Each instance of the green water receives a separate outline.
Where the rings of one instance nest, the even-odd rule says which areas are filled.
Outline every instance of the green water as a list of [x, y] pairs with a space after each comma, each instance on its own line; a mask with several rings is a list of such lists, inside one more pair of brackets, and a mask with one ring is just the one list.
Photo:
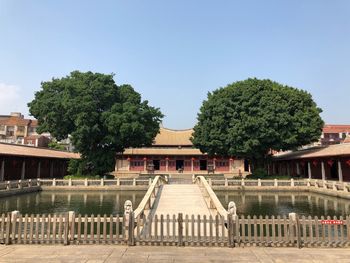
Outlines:
[[8, 197], [0, 198], [0, 214], [16, 210], [23, 214], [46, 214], [61, 213], [69, 211], [74, 211], [83, 215], [86, 214], [104, 215], [117, 214], [122, 214], [124, 211], [123, 207], [126, 200], [132, 200], [134, 210], [141, 201], [146, 191], [59, 191], [55, 192], [47, 191], [33, 193]]
[[236, 203], [238, 215], [261, 215], [265, 216], [278, 215], [287, 215], [292, 212], [307, 216], [345, 216], [349, 214], [350, 210], [350, 200], [312, 193], [306, 192], [278, 192], [274, 193], [268, 192], [249, 192], [227, 191], [216, 191], [217, 196], [226, 210], [227, 209], [228, 203], [233, 200]]
[[[2, 198], [0, 198], [0, 214], [15, 210], [19, 210], [21, 214], [47, 214], [60, 213], [70, 211], [74, 211], [83, 215], [98, 214], [102, 215], [119, 214], [123, 213], [123, 205], [126, 200], [132, 200], [134, 210], [141, 201], [146, 191], [57, 191], [53, 192], [49, 191], [43, 191], [34, 193]], [[303, 192], [278, 192], [274, 193], [268, 192], [258, 192], [216, 191], [217, 196], [226, 209], [230, 200], [236, 203], [238, 215], [276, 215], [287, 215], [291, 212], [295, 212], [301, 215], [310, 216], [347, 216], [350, 212], [350, 200], [332, 197], [313, 193]]]

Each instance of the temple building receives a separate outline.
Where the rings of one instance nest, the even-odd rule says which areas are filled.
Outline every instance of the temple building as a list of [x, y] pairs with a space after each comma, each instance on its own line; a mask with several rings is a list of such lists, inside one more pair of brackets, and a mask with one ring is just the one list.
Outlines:
[[161, 127], [159, 132], [155, 138], [152, 146], [141, 148], [128, 148], [122, 153], [118, 153], [116, 157], [115, 176], [136, 176], [140, 174], [178, 174], [182, 173], [195, 174], [222, 174], [228, 177], [241, 176], [249, 172], [249, 165], [244, 159], [236, 158], [232, 156], [209, 156], [193, 146], [190, 140], [193, 131], [192, 129], [182, 130], [172, 130]]
[[334, 145], [313, 147], [313, 148], [304, 149], [297, 151], [292, 151], [276, 154], [273, 158], [273, 162], [267, 167], [269, 175], [287, 175], [312, 179], [333, 180], [350, 182], [350, 137], [346, 137], [343, 143]]

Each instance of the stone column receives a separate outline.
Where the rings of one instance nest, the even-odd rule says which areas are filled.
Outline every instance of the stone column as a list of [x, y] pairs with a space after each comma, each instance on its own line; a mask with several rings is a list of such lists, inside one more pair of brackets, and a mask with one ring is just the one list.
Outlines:
[[192, 173], [194, 169], [194, 162], [192, 158], [191, 159], [191, 169]]
[[325, 170], [324, 163], [322, 160], [321, 165], [321, 170], [322, 176], [322, 180], [326, 180], [325, 175]]
[[21, 180], [24, 180], [25, 178], [25, 159], [22, 164], [21, 176]]
[[130, 168], [131, 160], [132, 159], [128, 158], [127, 163], [127, 170], [130, 171]]
[[311, 166], [310, 160], [308, 163], [308, 178], [311, 179], [312, 179]]
[[338, 164], [338, 170], [339, 182], [343, 182], [343, 178], [342, 169], [341, 162], [339, 159]]
[[53, 161], [51, 161], [50, 164], [50, 178], [53, 178]]
[[296, 169], [297, 175], [300, 175], [300, 167], [298, 161], [296, 164]]
[[4, 177], [5, 161], [6, 160], [2, 160], [1, 164], [0, 177], [0, 181], [4, 181], [5, 178]]
[[37, 178], [40, 178], [41, 174], [41, 161], [39, 161], [37, 171]]

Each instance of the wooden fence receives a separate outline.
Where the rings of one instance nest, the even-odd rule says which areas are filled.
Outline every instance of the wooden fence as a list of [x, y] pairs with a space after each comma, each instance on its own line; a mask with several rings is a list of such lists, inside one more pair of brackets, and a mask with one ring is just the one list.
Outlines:
[[219, 216], [181, 215], [163, 215], [144, 218], [140, 216], [135, 218], [132, 212], [130, 216], [108, 215], [98, 216], [77, 215], [70, 213], [55, 215], [24, 215], [13, 213], [0, 215], [0, 243], [9, 244], [115, 244], [142, 245], [165, 245], [188, 246], [224, 246], [228, 247], [243, 246], [283, 246], [306, 247], [325, 246], [339, 247], [350, 246], [350, 217], [303, 217], [290, 218], [283, 216], [272, 217], [253, 216], [227, 217]]

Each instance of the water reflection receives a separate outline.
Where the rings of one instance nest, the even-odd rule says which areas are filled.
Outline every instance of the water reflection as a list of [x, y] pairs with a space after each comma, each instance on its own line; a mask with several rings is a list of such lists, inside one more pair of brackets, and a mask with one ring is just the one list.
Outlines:
[[340, 198], [332, 197], [314, 193], [302, 192], [298, 193], [294, 192], [275, 192], [277, 193], [259, 192], [216, 191], [217, 196], [226, 209], [229, 201], [235, 201], [237, 208], [237, 213], [240, 215], [286, 215], [291, 212], [295, 212], [301, 215], [309, 216], [320, 216], [324, 215], [335, 216], [344, 216], [348, 215], [350, 208], [350, 200]]
[[101, 214], [99, 215], [108, 214], [119, 214], [123, 213], [123, 205], [126, 200], [132, 200], [134, 208], [135, 209], [143, 198], [145, 191], [115, 191], [111, 192], [89, 191], [80, 191], [74, 192], [70, 191], [48, 192], [43, 191], [43, 192], [32, 193], [23, 195], [0, 198], [0, 214], [15, 210], [19, 210], [23, 214], [27, 213], [40, 214], [46, 213], [44, 214], [60, 213], [70, 211], [74, 211], [81, 214]]

